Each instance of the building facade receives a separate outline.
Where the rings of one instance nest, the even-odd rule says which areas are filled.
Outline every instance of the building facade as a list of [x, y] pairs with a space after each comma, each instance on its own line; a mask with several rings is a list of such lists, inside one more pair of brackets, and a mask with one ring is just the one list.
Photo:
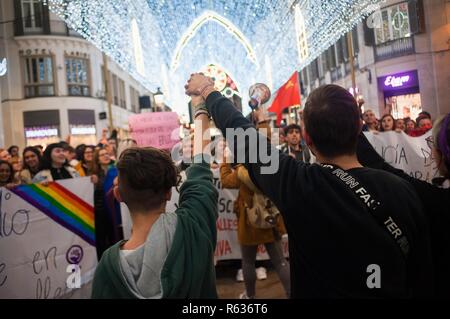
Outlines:
[[[420, 111], [428, 111], [433, 117], [450, 112], [450, 0], [410, 0], [406, 1], [386, 0], [382, 5], [381, 9], [358, 25], [351, 33], [353, 42], [356, 85], [356, 96], [365, 101], [364, 108], [373, 110], [378, 117], [390, 112], [396, 118], [410, 117], [414, 120]], [[300, 73], [304, 97], [320, 85], [332, 83], [340, 85], [351, 90], [352, 84], [348, 34], [347, 34], [304, 69]]]
[[38, 0], [1, 0], [0, 8], [0, 63], [4, 57], [8, 62], [8, 71], [0, 80], [1, 87], [0, 92], [0, 146], [17, 145], [21, 146], [47, 144], [55, 141], [64, 140], [70, 135], [71, 144], [76, 145], [82, 143], [96, 144], [101, 136], [103, 129], [109, 126], [109, 116], [113, 118], [113, 127], [119, 129], [124, 136], [128, 132], [128, 117], [132, 114], [140, 112], [139, 99], [142, 95], [152, 97], [152, 93], [147, 90], [110, 59], [106, 58], [108, 62], [107, 72], [112, 102], [112, 114], [109, 114], [105, 86], [104, 57], [102, 52], [69, 28], [65, 23], [52, 13]]

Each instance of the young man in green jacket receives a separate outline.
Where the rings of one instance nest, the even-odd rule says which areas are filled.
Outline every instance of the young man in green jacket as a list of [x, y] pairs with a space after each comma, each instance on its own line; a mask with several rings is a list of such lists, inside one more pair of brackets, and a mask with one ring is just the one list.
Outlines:
[[216, 228], [218, 193], [213, 184], [208, 158], [202, 152], [209, 141], [201, 138], [209, 127], [208, 115], [199, 104], [199, 109], [196, 115], [196, 138], [194, 142], [194, 163], [187, 171], [187, 180], [180, 189], [179, 208], [173, 213], [166, 212], [166, 202], [170, 200], [172, 187], [178, 183], [177, 171], [169, 155], [162, 151], [152, 148], [133, 148], [124, 152], [117, 165], [119, 171], [118, 184], [114, 191], [117, 199], [128, 205], [133, 223], [132, 234], [130, 240], [120, 242], [105, 252], [96, 270], [93, 285], [92, 298], [134, 298], [147, 299], [170, 298], [217, 298], [214, 263], [213, 259], [217, 237]]

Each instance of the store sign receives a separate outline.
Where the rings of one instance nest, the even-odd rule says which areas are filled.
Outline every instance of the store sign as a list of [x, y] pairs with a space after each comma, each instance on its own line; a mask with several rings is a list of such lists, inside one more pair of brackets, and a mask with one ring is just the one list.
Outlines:
[[396, 88], [397, 87], [401, 87], [409, 82], [411, 78], [409, 75], [405, 75], [400, 77], [392, 76], [388, 76], [384, 82], [385, 86]]
[[26, 129], [25, 134], [27, 139], [28, 138], [38, 138], [49, 137], [58, 136], [58, 129], [54, 128], [48, 128], [44, 129]]
[[385, 91], [414, 87], [419, 87], [418, 82], [417, 71], [411, 71], [407, 72], [389, 75], [379, 78], [379, 84]]
[[96, 134], [96, 130], [95, 127], [72, 127], [71, 130], [71, 135], [94, 135]]

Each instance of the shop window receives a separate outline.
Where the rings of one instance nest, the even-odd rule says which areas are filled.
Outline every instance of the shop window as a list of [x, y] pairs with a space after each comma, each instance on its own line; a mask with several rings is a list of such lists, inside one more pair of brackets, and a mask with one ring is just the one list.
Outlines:
[[82, 144], [91, 145], [97, 145], [97, 136], [95, 116], [95, 111], [91, 110], [75, 110], [73, 109], [68, 111], [69, 126], [71, 138], [70, 143], [74, 146]]
[[43, 111], [28, 111], [23, 113], [24, 123], [24, 130], [26, 142], [26, 146], [32, 146], [39, 145], [46, 146], [52, 143], [59, 142], [60, 140], [60, 125], [59, 110], [45, 110]]

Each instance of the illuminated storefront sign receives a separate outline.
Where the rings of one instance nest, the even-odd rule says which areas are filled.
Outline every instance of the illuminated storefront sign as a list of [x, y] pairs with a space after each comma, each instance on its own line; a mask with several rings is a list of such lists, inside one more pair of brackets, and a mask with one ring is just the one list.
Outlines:
[[74, 135], [95, 135], [96, 133], [96, 128], [94, 127], [72, 127], [71, 130], [71, 134]]
[[38, 138], [51, 137], [58, 136], [58, 129], [56, 128], [35, 128], [31, 129], [27, 128], [25, 130], [25, 134], [26, 138]]
[[378, 79], [380, 87], [382, 87], [384, 91], [389, 91], [408, 88], [417, 87], [419, 86], [418, 81], [417, 71], [409, 71], [407, 72], [399, 73], [385, 76]]

